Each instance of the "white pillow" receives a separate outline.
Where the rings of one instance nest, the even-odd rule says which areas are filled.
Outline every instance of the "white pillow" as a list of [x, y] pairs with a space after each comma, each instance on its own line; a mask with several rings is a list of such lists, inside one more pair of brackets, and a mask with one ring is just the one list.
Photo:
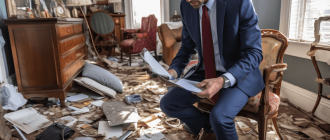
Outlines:
[[75, 81], [79, 84], [87, 88], [92, 90], [97, 93], [103, 96], [108, 96], [114, 98], [115, 98], [116, 93], [117, 92], [112, 89], [108, 87], [104, 86], [101, 84], [89, 78], [85, 77], [79, 77], [73, 80]]

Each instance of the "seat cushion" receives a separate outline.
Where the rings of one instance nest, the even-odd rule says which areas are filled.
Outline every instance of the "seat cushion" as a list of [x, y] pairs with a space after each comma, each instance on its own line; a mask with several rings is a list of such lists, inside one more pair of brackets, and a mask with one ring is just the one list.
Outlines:
[[[247, 103], [243, 108], [242, 110], [250, 111], [253, 112], [257, 113], [259, 109], [260, 104], [261, 92], [259, 93], [255, 96], [254, 97], [250, 97]], [[269, 101], [270, 107], [269, 111], [270, 110], [269, 114], [270, 114], [278, 110], [280, 103], [280, 98], [275, 94], [271, 92], [269, 92]]]
[[83, 69], [82, 76], [89, 78], [96, 81], [97, 82], [118, 92], [122, 93], [123, 91], [122, 84], [120, 80], [114, 75], [108, 71], [98, 66], [91, 64], [87, 62], [86, 62]]
[[134, 39], [125, 39], [127, 40], [123, 40], [121, 43], [121, 48], [124, 52], [128, 52], [131, 48], [133, 43], [134, 43]]

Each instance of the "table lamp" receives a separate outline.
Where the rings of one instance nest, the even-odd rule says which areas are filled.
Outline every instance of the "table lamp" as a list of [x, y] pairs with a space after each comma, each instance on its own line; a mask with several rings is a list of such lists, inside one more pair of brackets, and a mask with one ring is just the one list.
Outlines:
[[100, 60], [102, 60], [99, 55], [95, 47], [94, 41], [93, 38], [89, 24], [84, 12], [85, 11], [83, 11], [81, 6], [93, 5], [91, 4], [93, 4], [91, 0], [67, 0], [66, 2], [66, 6], [70, 7], [74, 7], [72, 11], [74, 12], [74, 11], [76, 12], [71, 14], [76, 14], [76, 16], [73, 15], [73, 17], [78, 17], [77, 11], [75, 7], [75, 6], [79, 6], [82, 14], [83, 14], [85, 20], [88, 28], [89, 32], [93, 47], [97, 56]]

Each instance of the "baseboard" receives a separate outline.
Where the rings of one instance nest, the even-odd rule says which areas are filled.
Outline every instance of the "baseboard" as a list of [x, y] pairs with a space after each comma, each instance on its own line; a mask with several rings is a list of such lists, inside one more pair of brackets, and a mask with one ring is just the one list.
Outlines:
[[[302, 88], [294, 85], [290, 83], [283, 81], [282, 84], [281, 92], [281, 96], [282, 98], [286, 98], [293, 104], [307, 111], [307, 112], [311, 112], [315, 104], [317, 98], [317, 94]], [[321, 99], [321, 101], [315, 113], [315, 116], [328, 123], [330, 123], [330, 100], [325, 99]]]

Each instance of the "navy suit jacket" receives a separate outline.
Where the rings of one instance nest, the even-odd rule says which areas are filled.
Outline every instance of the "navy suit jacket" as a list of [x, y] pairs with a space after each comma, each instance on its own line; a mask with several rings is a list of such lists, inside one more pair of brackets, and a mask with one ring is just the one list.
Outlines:
[[[263, 55], [261, 45], [261, 34], [260, 29], [258, 26], [258, 18], [254, 10], [252, 3], [248, 0], [216, 0], [217, 24], [218, 41], [222, 66], [236, 78], [236, 84], [232, 87], [237, 87], [250, 97], [254, 96], [264, 88], [263, 78], [259, 69], [259, 66], [263, 58]], [[197, 66], [198, 67], [203, 65], [203, 58], [201, 42], [200, 24], [199, 13], [198, 9], [194, 9], [186, 0], [182, 0], [180, 8], [183, 26], [182, 31], [182, 45], [172, 62], [169, 68], [176, 70], [177, 74], [180, 76], [184, 69], [189, 62], [193, 54], [199, 53], [199, 62]], [[196, 72], [196, 68], [192, 73]]]

